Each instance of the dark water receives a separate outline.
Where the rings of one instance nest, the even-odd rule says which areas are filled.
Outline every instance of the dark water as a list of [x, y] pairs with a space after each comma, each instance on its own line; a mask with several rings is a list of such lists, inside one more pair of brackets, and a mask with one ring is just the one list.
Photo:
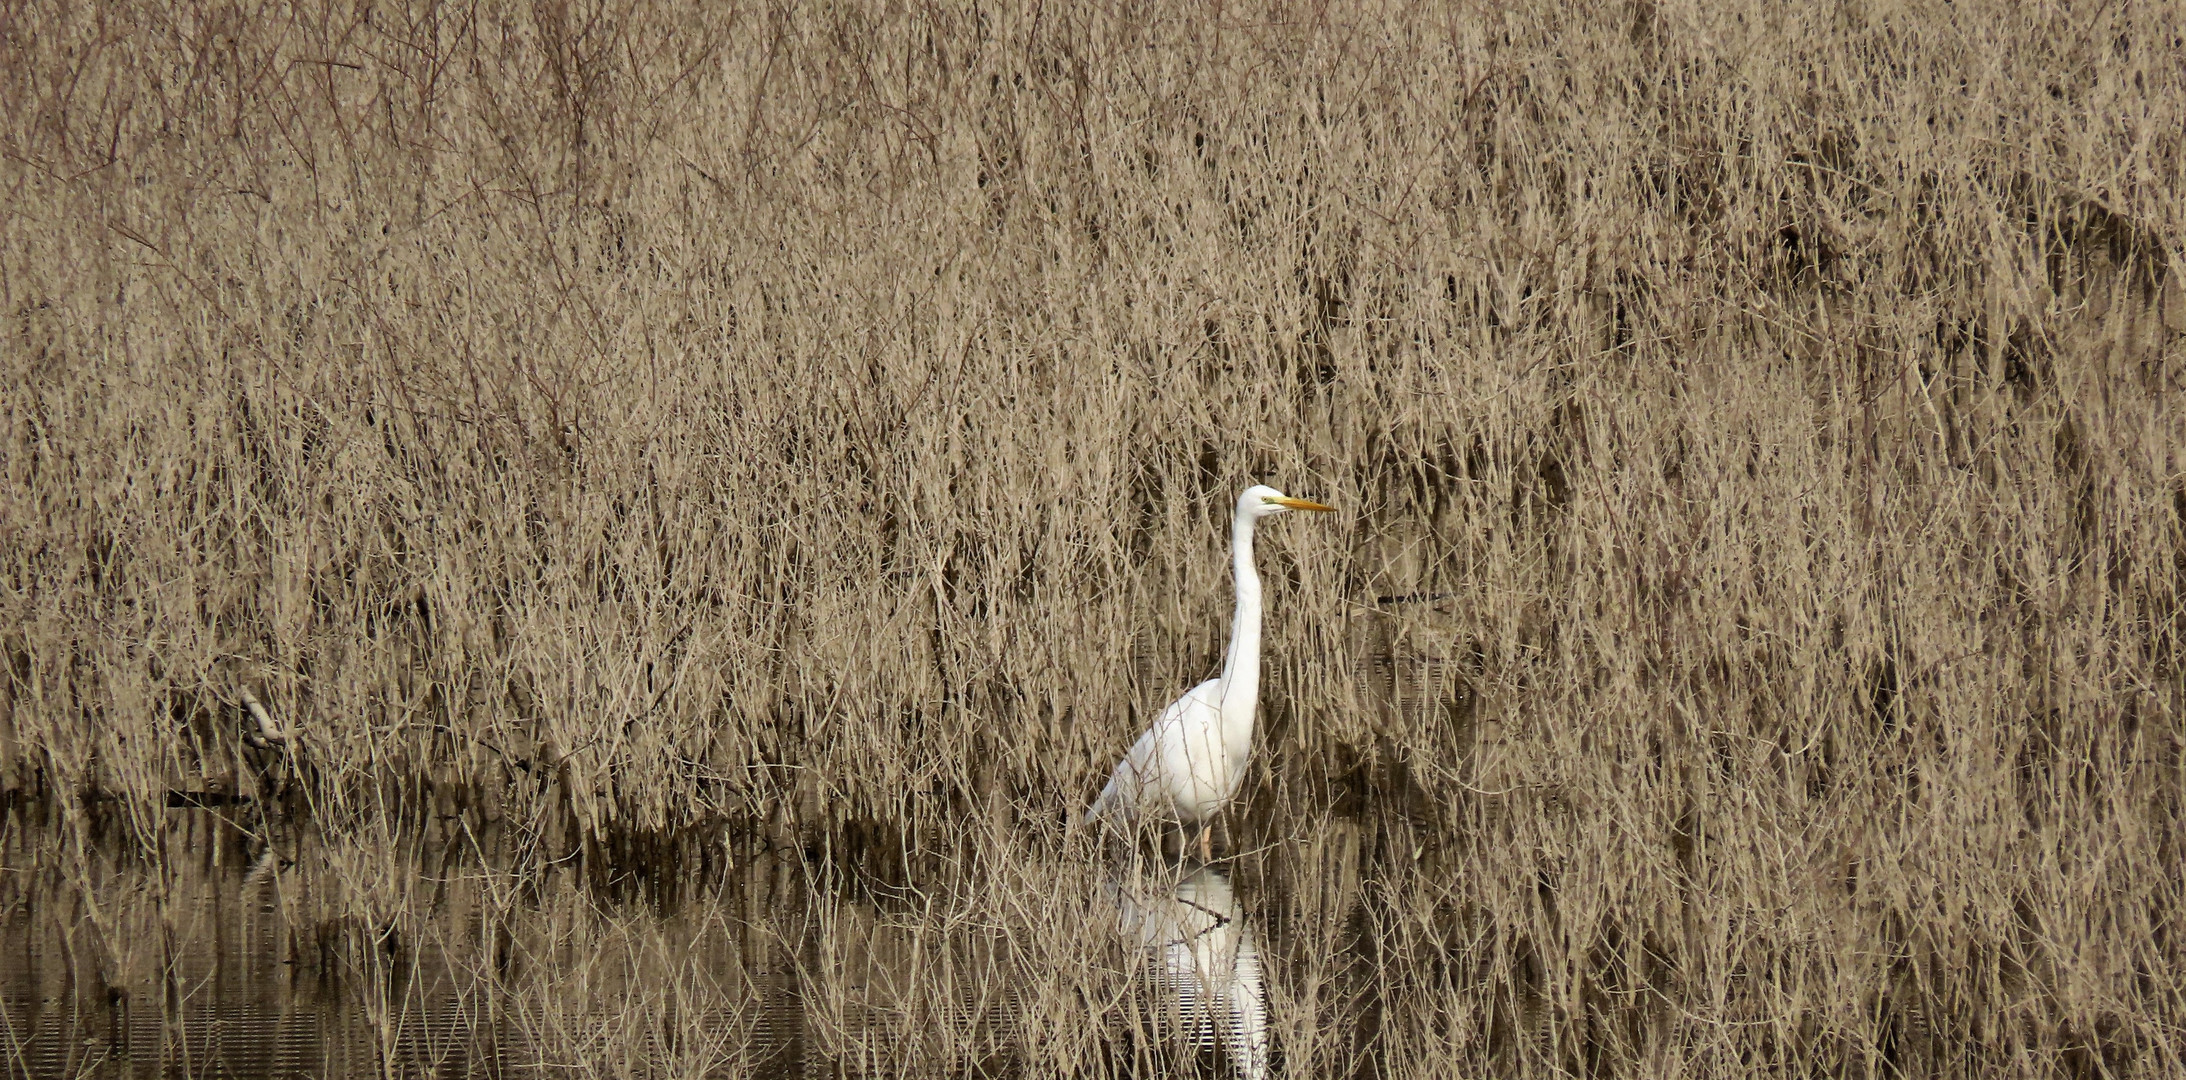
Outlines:
[[250, 845], [205, 812], [169, 812], [171, 858], [163, 867], [76, 856], [51, 838], [9, 837], [0, 929], [0, 1008], [10, 1077], [305, 1077], [403, 1075], [468, 1076], [500, 1073], [505, 1045], [473, 1009], [460, 979], [432, 952], [395, 965], [402, 1007], [374, 1010], [358, 963], [337, 959], [348, 943], [321, 937], [292, 919], [298, 877], [275, 845]]
[[1137, 969], [1105, 990], [1040, 994], [996, 973], [1040, 967], [1039, 956], [1010, 955], [1012, 934], [973, 915], [937, 919], [920, 889], [826, 887], [806, 854], [753, 846], [721, 861], [730, 868], [677, 896], [662, 888], [607, 888], [580, 872], [507, 873], [507, 843], [447, 824], [379, 850], [252, 823], [242, 812], [187, 806], [166, 811], [162, 858], [127, 858], [70, 840], [70, 830], [11, 827], [0, 853], [0, 1047], [10, 1077], [465, 1077], [615, 1075], [763, 1076], [1029, 1073], [1054, 1029], [1108, 1025], [1093, 1071], [1132, 1074], [1181, 1066], [1266, 1076], [1274, 1053], [1254, 929], [1225, 868], [1159, 860], [1130, 874], [1089, 866], [1078, 922], [1064, 932], [1114, 944], [1112, 967]]

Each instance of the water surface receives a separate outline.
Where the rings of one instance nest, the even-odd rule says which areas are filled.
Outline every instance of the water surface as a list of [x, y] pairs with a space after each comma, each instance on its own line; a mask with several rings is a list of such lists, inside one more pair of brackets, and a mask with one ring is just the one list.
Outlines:
[[[1261, 1077], [1279, 1060], [1255, 920], [1233, 862], [1204, 866], [1155, 851], [1085, 850], [1075, 859], [958, 851], [912, 875], [903, 849], [884, 853], [882, 874], [757, 836], [721, 840], [705, 874], [613, 878], [568, 865], [515, 870], [510, 835], [446, 820], [379, 848], [254, 819], [245, 807], [181, 807], [166, 812], [160, 858], [71, 850], [70, 830], [12, 824], [0, 887], [0, 1017], [10, 1077], [481, 1077], [555, 1075], [793, 1076], [1079, 1072], [1131, 1076], [1182, 1069]], [[995, 884], [1014, 877], [1025, 887], [1005, 896]]]

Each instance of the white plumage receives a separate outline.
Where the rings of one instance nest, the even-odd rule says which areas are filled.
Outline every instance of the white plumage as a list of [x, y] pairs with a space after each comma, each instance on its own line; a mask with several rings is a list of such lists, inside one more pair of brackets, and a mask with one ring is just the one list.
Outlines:
[[1236, 600], [1230, 643], [1221, 676], [1200, 684], [1169, 705], [1125, 754], [1087, 813], [1087, 820], [1112, 819], [1130, 822], [1146, 815], [1199, 827], [1202, 857], [1212, 857], [1207, 822], [1237, 792], [1250, 757], [1258, 693], [1262, 606], [1261, 583], [1253, 561], [1254, 530], [1258, 520], [1294, 510], [1331, 511], [1332, 507], [1286, 496], [1270, 486], [1253, 486], [1240, 495], [1232, 525], [1232, 555]]

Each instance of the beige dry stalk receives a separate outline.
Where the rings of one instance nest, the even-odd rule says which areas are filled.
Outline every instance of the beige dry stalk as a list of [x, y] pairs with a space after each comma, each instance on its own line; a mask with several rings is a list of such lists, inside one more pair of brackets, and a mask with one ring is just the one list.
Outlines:
[[[2166, 1072], [2181, 1064], [2181, 593], [2186, 101], [2172, 11], [2045, 4], [1407, 7], [679, 7], [634, 3], [489, 9], [29, 5], [0, 37], [0, 785], [15, 799], [94, 809], [156, 848], [165, 792], [237, 781], [236, 685], [313, 742], [307, 810], [328, 829], [391, 839], [433, 817], [511, 823], [527, 866], [667, 850], [725, 826], [836, 856], [886, 834], [913, 871], [972, 836], [1040, 835], [1085, 798], [1151, 711], [1216, 663], [1229, 603], [1219, 515], [1252, 479], [1344, 507], [1341, 523], [1267, 538], [1269, 692], [1250, 815], [1230, 831], [1266, 920], [1282, 1046], [1299, 1070], [1379, 1055], [1389, 1073], [1737, 1075], [1763, 1062], [1839, 1076], [1946, 1071]], [[1017, 962], [1057, 1031], [1073, 980]]]

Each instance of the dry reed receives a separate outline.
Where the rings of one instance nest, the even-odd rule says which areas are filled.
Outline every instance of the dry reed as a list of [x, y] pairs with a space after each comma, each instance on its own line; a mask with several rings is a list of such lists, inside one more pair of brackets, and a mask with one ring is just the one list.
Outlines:
[[[0, 380], [0, 788], [156, 849], [166, 791], [228, 786], [357, 836], [394, 838], [430, 815], [510, 823], [522, 864], [647, 862], [727, 825], [918, 880], [1024, 881], [1062, 849], [1061, 824], [1158, 704], [1216, 664], [1228, 609], [1220, 517], [1239, 486], [1263, 478], [1347, 513], [1268, 535], [1270, 685], [1250, 810], [1230, 830], [1263, 926], [1286, 1068], [1409, 1075], [2154, 1075], [2186, 1069], [2180, 942], [2182, 565], [2186, 48], [2174, 6], [1533, 4], [1487, 6], [1237, 6], [447, 7], [30, 4], [0, 16]], [[237, 688], [255, 688], [294, 745], [253, 747]], [[1000, 851], [985, 876], [937, 870], [974, 835]], [[1038, 957], [1004, 935], [977, 960], [1026, 975]], [[920, 942], [980, 908], [969, 900], [903, 932]], [[1019, 936], [1068, 928], [1031, 914], [984, 921]], [[1054, 1011], [1088, 960], [1042, 977]]]

